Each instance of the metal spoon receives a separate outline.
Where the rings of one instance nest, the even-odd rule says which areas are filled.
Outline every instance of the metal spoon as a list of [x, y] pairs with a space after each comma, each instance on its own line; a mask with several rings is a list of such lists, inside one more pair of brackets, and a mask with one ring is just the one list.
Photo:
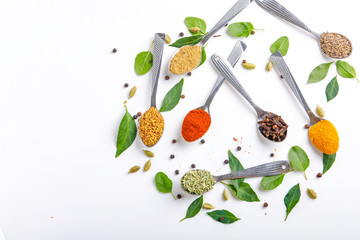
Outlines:
[[269, 140], [279, 142], [283, 141], [286, 138], [287, 134], [287, 124], [283, 121], [283, 126], [280, 130], [282, 134], [280, 138], [275, 138], [271, 139], [271, 137], [266, 135], [260, 128], [261, 127], [261, 123], [259, 123], [267, 118], [271, 118], [275, 115], [276, 117], [277, 115], [273, 113], [271, 112], [262, 110], [259, 106], [256, 105], [248, 94], [245, 90], [241, 85], [232, 71], [231, 68], [226, 61], [216, 54], [216, 53], [211, 56], [211, 59], [214, 65], [217, 69], [231, 84], [250, 104], [255, 110], [257, 114], [258, 119], [259, 130], [262, 135]]
[[[147, 124], [145, 119], [152, 118], [152, 116], [147, 115], [154, 114], [158, 115], [159, 122], [157, 124], [164, 126], [164, 120], [162, 116], [156, 107], [156, 94], [157, 90], [162, 58], [164, 45], [165, 33], [156, 33], [155, 35], [153, 49], [153, 59], [152, 82], [152, 91], [150, 107], [143, 115], [140, 120], [139, 127], [140, 136], [144, 144], [148, 146], [152, 146], [157, 143], [161, 136], [163, 131], [163, 127], [159, 129], [157, 133], [154, 133], [154, 126]], [[141, 127], [146, 125], [146, 131], [140, 131]], [[148, 140], [152, 138], [153, 140]], [[156, 138], [154, 139], [154, 135]]]
[[[219, 21], [202, 39], [197, 45], [201, 47], [203, 47], [210, 38], [219, 30], [232, 19], [245, 8], [254, 0], [238, 0], [233, 6]], [[170, 73], [170, 65], [171, 61], [178, 52], [183, 48], [190, 45], [187, 45], [182, 47], [174, 53], [169, 62], [169, 66], [168, 66]], [[197, 67], [200, 64], [201, 60], [201, 58], [198, 63], [194, 68], [181, 73], [172, 73], [175, 74], [183, 74], [191, 71]]]
[[[299, 20], [296, 16], [275, 0], [255, 0], [257, 3], [259, 5], [268, 12], [279, 17], [284, 20], [289, 22], [303, 29], [313, 35], [320, 45], [320, 40], [322, 34], [317, 33], [311, 30], [306, 24]], [[346, 39], [349, 41], [351, 48], [350, 53], [346, 56], [345, 57], [339, 56], [337, 57], [331, 56], [325, 53], [321, 46], [320, 47], [322, 51], [326, 56], [337, 59], [345, 58], [351, 55], [352, 51], [352, 45], [349, 39]], [[338, 34], [340, 35], [346, 38], [344, 35]]]
[[278, 71], [287, 84], [294, 94], [308, 115], [310, 120], [310, 127], [322, 120], [322, 119], [316, 116], [315, 115], [310, 109], [303, 96], [299, 88], [286, 63], [283, 58], [282, 54], [278, 51], [276, 52], [270, 56], [270, 60], [273, 62], [274, 66]]
[[[235, 172], [230, 173], [218, 176], [212, 176], [215, 180], [214, 184], [220, 181], [232, 179], [237, 179], [253, 177], [257, 177], [272, 176], [282, 174], [287, 172], [290, 171], [290, 165], [288, 161], [275, 161], [273, 162], [267, 163], [256, 166]], [[183, 181], [185, 176], [190, 172], [196, 170], [190, 170], [182, 177], [181, 184], [182, 188], [189, 192], [189, 193], [193, 193], [195, 194], [197, 193], [191, 191], [188, 189], [189, 187], [187, 182]], [[207, 171], [205, 170], [198, 170], [201, 171]]]

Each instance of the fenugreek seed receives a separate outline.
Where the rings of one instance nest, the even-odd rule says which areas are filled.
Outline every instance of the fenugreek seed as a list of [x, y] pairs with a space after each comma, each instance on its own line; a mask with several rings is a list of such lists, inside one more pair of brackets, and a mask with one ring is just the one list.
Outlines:
[[154, 157], [154, 153], [148, 150], [143, 150], [144, 154], [149, 157], [152, 158]]
[[256, 68], [255, 64], [249, 63], [243, 63], [242, 65], [245, 69], [252, 70]]
[[273, 64], [270, 60], [266, 65], [266, 71], [270, 72], [271, 71], [273, 67]]
[[135, 94], [137, 89], [135, 85], [130, 91], [129, 95], [129, 99], [133, 97]]
[[315, 199], [317, 198], [317, 196], [316, 192], [312, 189], [307, 188], [307, 192], [310, 198]]
[[204, 203], [203, 206], [204, 209], [213, 209], [214, 207], [214, 206], [208, 203]]
[[194, 34], [199, 32], [201, 30], [197, 27], [192, 27], [188, 30], [192, 33], [194, 33]]
[[227, 189], [224, 189], [223, 195], [223, 199], [226, 200], [230, 199], [229, 198], [229, 193]]
[[148, 171], [151, 167], [151, 159], [147, 161], [144, 166], [144, 171]]
[[325, 113], [323, 109], [318, 105], [317, 104], [316, 113], [317, 113], [319, 117], [323, 118], [325, 115]]
[[165, 37], [165, 43], [169, 44], [169, 43], [173, 42], [172, 41], [169, 35], [166, 34]]
[[140, 166], [136, 165], [137, 166], [132, 166], [134, 167], [130, 168], [128, 173], [133, 173], [137, 172], [140, 168]]

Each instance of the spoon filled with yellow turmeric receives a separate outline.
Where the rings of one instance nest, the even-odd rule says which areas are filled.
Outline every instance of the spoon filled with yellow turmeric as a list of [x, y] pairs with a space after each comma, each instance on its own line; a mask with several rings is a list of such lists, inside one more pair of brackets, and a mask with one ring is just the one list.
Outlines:
[[280, 52], [278, 51], [271, 55], [270, 59], [273, 63], [275, 67], [281, 75], [281, 78], [283, 78], [298, 100], [305, 110], [308, 115], [310, 119], [309, 137], [313, 145], [320, 151], [326, 154], [332, 154], [336, 153], [339, 147], [339, 136], [337, 131], [334, 125], [330, 121], [317, 117], [310, 109], [304, 98], [289, 69]]
[[194, 69], [200, 64], [202, 56], [202, 48], [211, 37], [226, 24], [245, 8], [254, 0], [238, 0], [233, 6], [219, 21], [209, 32], [193, 44], [187, 45], [182, 46], [179, 50], [175, 52], [170, 60], [169, 65], [169, 71], [174, 74], [178, 75], [188, 73]]

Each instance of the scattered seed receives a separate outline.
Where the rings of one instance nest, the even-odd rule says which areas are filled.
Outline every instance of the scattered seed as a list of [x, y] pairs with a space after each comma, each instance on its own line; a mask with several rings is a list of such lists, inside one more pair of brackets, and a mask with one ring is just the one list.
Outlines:
[[142, 114], [141, 112], [138, 112], [137, 115], [138, 116], [140, 117]]
[[223, 217], [219, 217], [219, 221], [223, 221], [225, 219]]
[[214, 206], [208, 203], [204, 203], [203, 206], [204, 209], [213, 209], [214, 207]]
[[133, 173], [137, 172], [140, 168], [140, 166], [136, 165], [137, 166], [132, 166], [134, 167], [130, 168], [128, 173]]
[[197, 165], [193, 164], [192, 163], [191, 168], [196, 168], [196, 166]]
[[228, 158], [227, 160], [226, 158], [224, 161], [225, 164], [228, 164], [229, 162]]
[[184, 99], [185, 97], [184, 93], [183, 95], [182, 93], [181, 98]]
[[171, 78], [169, 76], [165, 76], [165, 80], [169, 80]]
[[241, 149], [241, 146], [238, 146], [237, 149], [239, 151], [241, 151], [242, 147]]
[[126, 88], [130, 85], [127, 83], [125, 83], [124, 86]]
[[271, 71], [273, 67], [273, 63], [270, 61], [266, 64], [266, 71], [269, 72]]
[[221, 37], [221, 35], [215, 35], [212, 37]]
[[174, 159], [175, 157], [174, 153], [173, 155], [172, 153], [170, 156], [171, 159]]
[[193, 74], [190, 72], [188, 72], [187, 75], [190, 76]]
[[316, 192], [312, 189], [307, 188], [307, 192], [310, 198], [315, 199], [317, 198], [317, 196]]
[[274, 157], [274, 155], [276, 154], [272, 153], [271, 152], [270, 157]]
[[182, 195], [181, 194], [177, 194], [177, 198], [180, 199], [182, 198]]
[[317, 113], [319, 117], [323, 118], [325, 115], [325, 113], [323, 109], [318, 105], [317, 104], [316, 113]]
[[177, 141], [178, 140], [174, 139], [173, 138], [172, 143], [176, 143]]
[[185, 33], [181, 32], [178, 34], [182, 37], [185, 35], [183, 34]]
[[246, 60], [243, 60], [242, 63], [245, 64], [246, 62]]
[[136, 87], [135, 85], [130, 91], [129, 94], [129, 99], [133, 97], [136, 93], [137, 88]]
[[149, 157], [152, 158], [154, 157], [154, 153], [148, 150], [143, 150], [144, 154]]
[[169, 35], [166, 34], [165, 37], [165, 43], [169, 44], [169, 43], [173, 42], [172, 41]]
[[254, 29], [252, 32], [251, 30], [251, 35], [254, 35], [255, 33]]
[[151, 160], [149, 160], [145, 163], [144, 167], [144, 171], [148, 171], [151, 167]]
[[310, 125], [309, 127], [309, 124], [305, 124], [304, 128], [307, 129], [309, 129]]
[[115, 48], [111, 51], [114, 53], [118, 52], [117, 51], [117, 49]]
[[203, 145], [205, 142], [205, 140], [203, 139], [200, 141]]
[[192, 33], [194, 33], [194, 34], [199, 32], [201, 30], [197, 27], [192, 27], [188, 30]]
[[322, 173], [318, 173], [316, 176], [318, 177], [316, 178], [321, 178], [322, 177]]
[[134, 120], [138, 118], [137, 114], [136, 116], [135, 114], [133, 117]]
[[256, 68], [255, 64], [249, 63], [243, 63], [242, 65], [245, 69], [250, 70], [252, 70]]
[[223, 198], [224, 200], [228, 200], [229, 198], [229, 191], [225, 188], [223, 192]]
[[227, 23], [223, 26], [226, 27], [228, 26], [228, 23]]
[[175, 174], [178, 175], [179, 174], [179, 170], [175, 170]]
[[268, 203], [266, 201], [263, 205], [265, 208], [268, 207]]
[[279, 75], [281, 76], [279, 77], [283, 79], [284, 78], [283, 75]]

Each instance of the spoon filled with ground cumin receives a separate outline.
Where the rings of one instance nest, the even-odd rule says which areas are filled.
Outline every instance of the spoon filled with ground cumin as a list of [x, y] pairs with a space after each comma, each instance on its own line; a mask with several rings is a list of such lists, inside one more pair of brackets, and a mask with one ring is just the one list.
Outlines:
[[289, 69], [280, 52], [278, 51], [271, 55], [270, 60], [273, 62], [274, 66], [279, 72], [286, 83], [290, 88], [298, 100], [301, 104], [308, 115], [310, 119], [309, 138], [313, 145], [320, 151], [326, 154], [332, 154], [336, 153], [339, 147], [339, 136], [337, 131], [334, 125], [330, 121], [317, 117], [310, 109], [304, 98]]
[[152, 91], [150, 108], [141, 116], [139, 124], [139, 131], [140, 137], [145, 145], [150, 147], [156, 144], [159, 140], [162, 135], [164, 128], [164, 120], [162, 116], [156, 107], [156, 94], [158, 85], [158, 81], [160, 72], [162, 58], [164, 45], [165, 34], [161, 33], [156, 33], [155, 35], [153, 51], [153, 59], [152, 82]]
[[[181, 132], [184, 139], [189, 142], [192, 142], [202, 137], [208, 130], [211, 124], [210, 109], [210, 105], [215, 95], [218, 91], [222, 85], [225, 79], [222, 75], [220, 75], [204, 105], [200, 107], [190, 111], [185, 117], [183, 121], [182, 126]], [[241, 41], [237, 41], [227, 61], [234, 67], [247, 47], [246, 44]]]
[[188, 73], [194, 69], [200, 64], [202, 56], [202, 48], [211, 37], [220, 29], [232, 19], [254, 0], [238, 0], [233, 6], [219, 21], [201, 40], [198, 44], [194, 45], [186, 45], [182, 47], [177, 51], [173, 55], [169, 63], [169, 71], [174, 74], [178, 75]]
[[334, 33], [324, 32], [320, 34], [313, 31], [305, 24], [301, 21], [293, 14], [283, 6], [274, 0], [255, 0], [261, 7], [270, 13], [274, 15], [303, 29], [313, 35], [318, 42], [323, 53], [329, 57], [337, 59], [341, 59], [346, 58], [350, 56], [352, 52], [352, 45], [349, 39], [343, 35], [338, 33]]

